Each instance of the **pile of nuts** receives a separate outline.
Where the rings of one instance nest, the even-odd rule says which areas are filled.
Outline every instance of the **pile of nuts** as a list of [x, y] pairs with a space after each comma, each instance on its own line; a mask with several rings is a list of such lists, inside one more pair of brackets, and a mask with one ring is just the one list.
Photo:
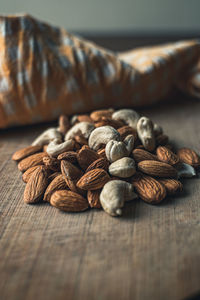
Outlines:
[[122, 209], [126, 201], [134, 200], [139, 197], [146, 202], [152, 204], [160, 203], [168, 195], [174, 195], [182, 190], [182, 183], [178, 180], [182, 177], [191, 177], [196, 176], [196, 170], [200, 165], [200, 158], [195, 151], [188, 148], [181, 148], [175, 153], [161, 127], [154, 123], [148, 118], [140, 115], [132, 109], [121, 109], [116, 111], [112, 109], [92, 111], [90, 115], [75, 115], [70, 119], [64, 115], [60, 115], [58, 128], [50, 128], [41, 134], [30, 146], [17, 151], [13, 154], [12, 159], [18, 162], [18, 168], [23, 174], [22, 178], [26, 185], [24, 193], [24, 203], [33, 204], [44, 201], [61, 210], [68, 212], [76, 212], [83, 211], [89, 208], [103, 208], [110, 216], [118, 216], [122, 214]]

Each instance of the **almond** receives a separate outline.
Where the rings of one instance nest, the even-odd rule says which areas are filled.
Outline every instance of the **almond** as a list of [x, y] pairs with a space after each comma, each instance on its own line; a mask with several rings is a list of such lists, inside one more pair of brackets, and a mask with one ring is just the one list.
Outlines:
[[138, 169], [144, 173], [150, 175], [158, 177], [177, 177], [177, 171], [175, 168], [168, 164], [163, 162], [150, 160], [145, 160], [138, 163]]
[[42, 198], [46, 188], [48, 184], [47, 172], [43, 169], [45, 168], [38, 167], [32, 174], [25, 188], [24, 195], [24, 202], [30, 204], [39, 202]]
[[77, 158], [79, 164], [82, 169], [85, 170], [87, 169], [89, 165], [99, 158], [99, 156], [95, 151], [91, 149], [87, 146], [83, 146], [78, 153]]
[[74, 180], [79, 179], [82, 175], [83, 172], [80, 169], [69, 162], [64, 160], [62, 160], [61, 163], [61, 171], [65, 179], [70, 180]]
[[135, 187], [136, 191], [141, 199], [148, 203], [152, 204], [156, 204], [161, 202], [166, 196], [166, 190], [165, 188], [160, 182], [153, 178], [149, 176], [144, 175], [140, 175], [134, 180], [133, 181], [133, 186]]
[[107, 126], [111, 126], [116, 129], [117, 129], [123, 126], [125, 124], [122, 121], [110, 119], [105, 117], [102, 117], [100, 121], [99, 119], [99, 121], [95, 123], [95, 127]]
[[181, 162], [188, 164], [194, 167], [195, 168], [199, 167], [200, 165], [200, 158], [198, 154], [193, 150], [188, 148], [182, 148], [178, 150], [177, 154]]
[[43, 156], [43, 162], [46, 167], [51, 170], [55, 172], [59, 171], [60, 169], [60, 161], [55, 158], [49, 156], [45, 156], [44, 158]]
[[89, 190], [87, 193], [87, 199], [91, 208], [101, 208], [101, 205], [99, 197], [100, 197], [101, 189], [97, 189], [99, 190]]
[[43, 199], [45, 201], [50, 202], [51, 195], [56, 191], [58, 190], [62, 190], [67, 189], [67, 185], [64, 179], [62, 174], [61, 174], [57, 176], [51, 181], [51, 182], [48, 186], [45, 192]]
[[78, 187], [84, 190], [94, 190], [102, 188], [106, 182], [107, 182], [111, 179], [110, 178], [108, 174], [105, 170], [101, 169], [93, 169], [82, 176], [77, 183], [77, 187]]
[[135, 140], [137, 139], [138, 135], [137, 136], [137, 131], [131, 127], [129, 126], [125, 126], [118, 128], [117, 132], [118, 131], [120, 134], [122, 140], [123, 140], [127, 137], [125, 136], [132, 135], [133, 135]]
[[50, 201], [51, 205], [57, 208], [66, 212], [77, 212], [86, 210], [88, 207], [88, 202], [85, 198], [78, 194], [74, 192], [66, 190], [58, 190], [53, 193], [50, 199]]
[[90, 118], [94, 121], [96, 122], [101, 121], [102, 117], [109, 118], [111, 118], [113, 113], [113, 110], [109, 109], [105, 109], [107, 110], [100, 110], [94, 111], [90, 114]]
[[74, 151], [67, 151], [69, 152], [60, 153], [62, 154], [58, 155], [57, 159], [60, 160], [66, 160], [72, 163], [76, 163], [77, 161], [77, 153]]
[[159, 179], [159, 182], [165, 186], [166, 190], [168, 195], [173, 195], [177, 193], [177, 192], [181, 192], [183, 188], [183, 186], [181, 182], [177, 180], [173, 179]]
[[133, 157], [136, 162], [139, 162], [145, 160], [155, 160], [153, 161], [157, 160], [157, 159], [156, 155], [153, 154], [143, 149], [136, 148], [138, 149], [134, 149], [132, 153]]
[[62, 174], [59, 172], [55, 172], [51, 174], [48, 176], [48, 182], [52, 182], [50, 181], [54, 180], [54, 178]]
[[179, 161], [179, 159], [177, 155], [173, 153], [170, 149], [164, 146], [159, 146], [156, 151], [158, 159], [163, 162], [167, 163], [171, 165], [176, 165]]
[[25, 158], [38, 152], [42, 150], [42, 146], [29, 146], [27, 147], [26, 147], [15, 152], [12, 157], [12, 160], [17, 161], [19, 161]]
[[29, 168], [37, 165], [41, 165], [45, 164], [43, 162], [43, 157], [47, 156], [47, 154], [43, 152], [39, 152], [41, 153], [37, 153], [27, 157], [20, 161], [18, 165], [18, 169], [22, 172], [26, 171]]
[[70, 126], [69, 118], [65, 115], [61, 115], [59, 118], [59, 130], [64, 136], [68, 130], [69, 130]]
[[44, 168], [44, 166], [40, 165], [40, 166], [38, 165], [33, 167], [32, 167], [28, 169], [24, 172], [22, 176], [22, 180], [26, 183], [28, 182], [34, 171], [38, 168]]
[[109, 162], [106, 158], [102, 157], [98, 159], [91, 164], [89, 166], [86, 170], [85, 172], [87, 172], [93, 169], [94, 169], [98, 168], [103, 169], [107, 171], [109, 166]]
[[106, 158], [107, 159], [105, 151], [105, 148], [101, 148], [103, 149], [99, 149], [97, 152], [97, 153], [99, 156], [100, 157]]

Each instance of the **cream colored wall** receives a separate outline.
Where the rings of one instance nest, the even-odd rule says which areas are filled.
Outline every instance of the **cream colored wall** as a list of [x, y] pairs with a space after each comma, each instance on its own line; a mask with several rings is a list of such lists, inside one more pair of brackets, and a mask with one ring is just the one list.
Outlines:
[[60, 25], [71, 31], [115, 31], [116, 33], [120, 31], [142, 30], [146, 31], [179, 30], [185, 31], [196, 30], [200, 30], [200, 0], [123, 0], [39, 0], [0, 0], [0, 13], [8, 13], [27, 12], [44, 20], [52, 22], [57, 25]]

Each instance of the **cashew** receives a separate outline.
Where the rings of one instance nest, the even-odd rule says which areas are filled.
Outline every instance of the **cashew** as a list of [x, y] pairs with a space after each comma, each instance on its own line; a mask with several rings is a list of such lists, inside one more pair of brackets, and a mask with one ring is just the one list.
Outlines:
[[108, 142], [105, 148], [105, 151], [107, 159], [111, 162], [113, 162], [117, 160], [126, 156], [128, 156], [128, 152], [124, 143], [122, 142], [112, 140]]
[[109, 172], [111, 175], [123, 178], [127, 178], [130, 177], [136, 173], [135, 162], [132, 158], [128, 157], [124, 157], [112, 163], [109, 167]]
[[162, 134], [163, 132], [163, 130], [161, 126], [156, 123], [154, 123], [153, 126], [154, 133], [156, 136]]
[[133, 185], [124, 181], [118, 180], [112, 180], [105, 184], [100, 194], [100, 201], [103, 208], [109, 215], [114, 216], [118, 216], [122, 214], [122, 207], [124, 206], [124, 202], [132, 200], [137, 198]]
[[134, 137], [133, 135], [129, 135], [123, 140], [125, 141], [123, 141], [126, 146], [126, 147], [128, 154], [129, 155], [132, 151], [134, 147]]
[[134, 129], [138, 128], [137, 127], [137, 123], [140, 117], [138, 113], [135, 111], [131, 109], [122, 109], [117, 111], [112, 114], [112, 119], [117, 120], [121, 120], [125, 122], [128, 125]]
[[196, 176], [196, 172], [194, 168], [190, 165], [185, 163], [181, 163], [179, 166], [178, 171], [178, 178], [190, 178]]
[[145, 117], [141, 117], [138, 122], [137, 126], [137, 130], [138, 136], [140, 139], [143, 145], [147, 150], [151, 151], [155, 149], [155, 137], [153, 128], [153, 124], [151, 120], [149, 118]]
[[75, 142], [75, 141], [71, 139], [66, 141], [62, 143], [61, 144], [59, 139], [53, 139], [55, 140], [51, 141], [47, 147], [46, 152], [51, 156], [55, 157], [64, 152], [67, 151], [73, 150]]
[[120, 141], [120, 135], [118, 131], [112, 127], [110, 126], [101, 126], [103, 127], [99, 127], [92, 131], [88, 141], [88, 144], [90, 148], [97, 151], [101, 146], [103, 144], [107, 144], [110, 140], [119, 141]]
[[61, 143], [62, 141], [62, 136], [60, 132], [59, 132], [57, 128], [49, 128], [40, 135], [33, 141], [32, 145], [35, 146], [37, 145], [42, 146], [49, 143], [51, 141], [55, 139], [58, 139]]
[[95, 129], [95, 127], [92, 123], [86, 122], [79, 122], [69, 129], [65, 136], [65, 141], [71, 139], [73, 139], [76, 135], [80, 135], [85, 138], [88, 139], [88, 138], [93, 130]]

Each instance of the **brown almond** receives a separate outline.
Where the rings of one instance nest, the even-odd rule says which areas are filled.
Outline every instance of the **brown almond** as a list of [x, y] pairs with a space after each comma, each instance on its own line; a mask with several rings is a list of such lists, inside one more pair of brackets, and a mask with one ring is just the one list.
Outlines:
[[43, 162], [46, 167], [51, 170], [55, 172], [56, 172], [60, 171], [60, 161], [55, 158], [49, 156], [45, 156], [44, 158], [43, 156]]
[[182, 148], [178, 150], [177, 154], [181, 162], [188, 164], [194, 167], [195, 168], [199, 167], [200, 165], [200, 158], [198, 154], [193, 150], [189, 148]]
[[87, 209], [89, 205], [88, 206], [88, 201], [82, 196], [74, 192], [66, 190], [58, 190], [53, 193], [50, 199], [50, 204], [55, 207], [63, 211], [68, 212], [76, 212], [83, 211]]
[[29, 168], [37, 165], [41, 165], [45, 164], [43, 162], [43, 157], [47, 156], [47, 154], [43, 152], [39, 152], [39, 153], [34, 154], [25, 158], [18, 163], [18, 169], [22, 172], [26, 171]]
[[99, 208], [97, 209], [101, 208], [101, 205], [99, 197], [100, 197], [101, 189], [97, 189], [99, 190], [91, 190], [93, 191], [89, 190], [87, 193], [87, 199], [91, 208]]
[[157, 156], [157, 158], [161, 161], [169, 164], [173, 166], [174, 165], [176, 165], [179, 161], [179, 160], [178, 156], [174, 153], [167, 147], [163, 146], [159, 146], [156, 150]]
[[101, 110], [93, 111], [90, 115], [91, 119], [96, 122], [101, 121], [102, 117], [109, 118], [111, 118], [114, 111], [112, 110], [107, 109], [105, 110]]
[[123, 140], [129, 135], [133, 135], [135, 140], [138, 138], [137, 131], [131, 127], [126, 125], [127, 126], [124, 126], [117, 129], [119, 130], [117, 130], [120, 134], [122, 140]]
[[80, 169], [69, 162], [65, 160], [62, 160], [61, 163], [61, 171], [65, 179], [70, 180], [74, 180], [78, 179], [82, 176], [83, 172]]
[[56, 176], [47, 187], [47, 188], [44, 195], [43, 200], [44, 201], [50, 202], [51, 195], [56, 191], [58, 190], [62, 190], [67, 189], [67, 185], [64, 179], [62, 174], [61, 174], [57, 176]]
[[99, 121], [95, 123], [95, 127], [97, 128], [98, 127], [106, 126], [110, 126], [116, 129], [120, 128], [121, 127], [124, 125], [122, 121], [110, 119], [105, 117], [102, 117], [100, 121], [99, 119]]
[[23, 174], [22, 176], [22, 180], [26, 183], [28, 182], [34, 171], [38, 168], [44, 168], [44, 166], [40, 165], [38, 165], [27, 169]]
[[77, 153], [74, 151], [67, 151], [69, 152], [60, 153], [62, 154], [58, 155], [57, 159], [60, 160], [66, 160], [72, 163], [76, 163], [77, 161]]
[[157, 180], [149, 176], [144, 175], [140, 175], [136, 180], [133, 180], [133, 186], [135, 187], [136, 191], [141, 199], [148, 203], [152, 204], [156, 204], [161, 202], [166, 196], [166, 190], [164, 186]]
[[143, 149], [136, 148], [138, 149], [134, 149], [132, 153], [133, 157], [136, 162], [139, 162], [145, 160], [157, 160], [157, 159], [156, 155], [153, 154]]
[[24, 202], [27, 203], [31, 204], [39, 202], [42, 198], [48, 184], [47, 171], [42, 168], [38, 167], [32, 174], [27, 184], [26, 185], [24, 193]]
[[168, 195], [173, 195], [177, 193], [182, 191], [183, 190], [183, 186], [181, 182], [177, 180], [173, 179], [159, 179], [159, 182], [165, 186], [166, 190]]
[[24, 148], [23, 148], [15, 152], [12, 157], [12, 160], [17, 161], [19, 161], [25, 158], [38, 152], [42, 150], [42, 146], [29, 146]]
[[102, 157], [98, 159], [91, 164], [89, 166], [86, 170], [85, 172], [87, 172], [93, 169], [97, 169], [98, 168], [103, 169], [107, 171], [109, 166], [109, 162], [106, 158]]
[[94, 169], [86, 173], [81, 177], [77, 183], [77, 187], [78, 187], [84, 190], [94, 190], [102, 188], [106, 182], [107, 182], [111, 179], [110, 178], [108, 174], [105, 170], [101, 169]]
[[93, 150], [86, 146], [83, 146], [78, 153], [77, 158], [78, 162], [80, 166], [83, 170], [86, 170], [90, 164], [99, 158], [99, 155]]
[[166, 177], [170, 178], [177, 177], [177, 171], [175, 168], [168, 164], [163, 162], [150, 160], [145, 160], [138, 163], [138, 169], [142, 172], [146, 174], [158, 177]]
[[70, 123], [69, 118], [65, 115], [61, 115], [59, 118], [59, 130], [64, 136], [66, 133], [70, 128]]
[[48, 182], [50, 182], [55, 179], [55, 177], [59, 176], [60, 174], [61, 176], [61, 172], [55, 172], [51, 174], [48, 176]]
[[108, 158], [106, 157], [105, 148], [101, 148], [103, 149], [99, 149], [97, 152], [97, 154], [100, 156], [98, 157]]

